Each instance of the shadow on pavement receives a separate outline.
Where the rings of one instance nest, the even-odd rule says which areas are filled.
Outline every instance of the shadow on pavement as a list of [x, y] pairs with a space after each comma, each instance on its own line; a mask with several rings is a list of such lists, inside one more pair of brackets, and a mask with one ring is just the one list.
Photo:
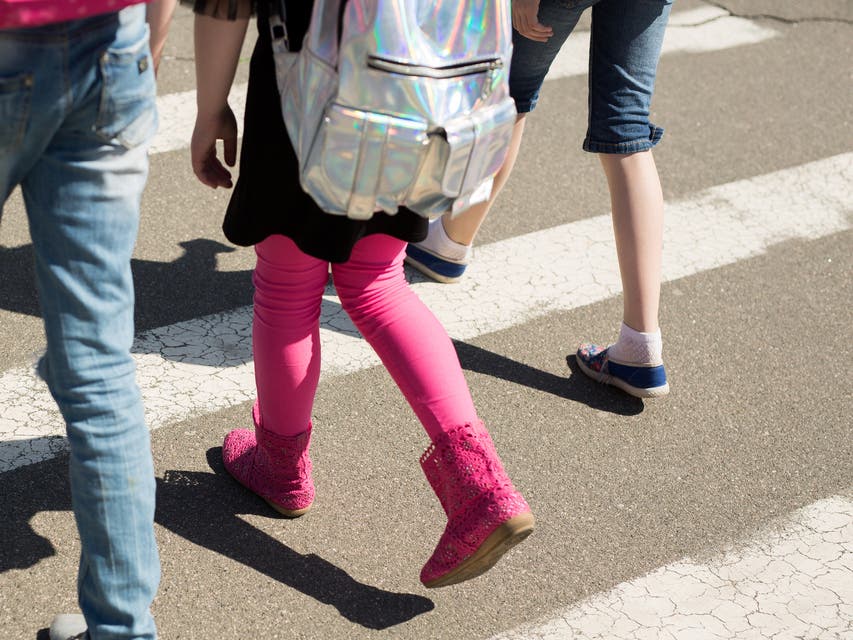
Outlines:
[[[221, 464], [221, 448], [213, 448], [206, 454], [214, 473], [172, 470], [157, 479], [157, 500], [156, 521], [165, 528], [195, 544], [210, 549], [337, 609], [343, 617], [358, 625], [371, 629], [387, 629], [434, 609], [434, 604], [430, 599], [414, 594], [389, 592], [357, 581], [343, 570], [315, 554], [300, 554], [238, 517], [243, 514], [271, 514], [269, 507], [258, 498], [251, 495], [228, 476]], [[0, 493], [3, 497], [3, 516], [0, 520], [0, 539], [8, 542], [0, 545], [0, 574], [12, 570], [28, 569], [57, 553], [53, 544], [34, 530], [30, 522], [40, 512], [71, 511], [67, 456], [62, 456], [0, 474]], [[47, 639], [47, 628], [39, 631], [37, 637]], [[70, 586], [74, 576], [66, 576]]]
[[[232, 272], [217, 271], [216, 256], [221, 253], [232, 253], [236, 249], [214, 240], [200, 238], [179, 243], [185, 253], [171, 263], [135, 259], [131, 261], [136, 295], [135, 320], [137, 332], [239, 307], [252, 304], [251, 270]], [[0, 247], [0, 309], [32, 316], [41, 316], [35, 284], [34, 252], [32, 245], [11, 248]]]
[[453, 341], [463, 369], [501, 379], [583, 404], [598, 410], [631, 417], [644, 411], [643, 401], [622, 392], [597, 383], [591, 380], [580, 371], [572, 354], [566, 358], [571, 375], [567, 378], [538, 369], [491, 351], [464, 342]]
[[200, 546], [210, 549], [337, 609], [343, 617], [356, 624], [371, 629], [386, 629], [434, 609], [434, 602], [420, 595], [390, 592], [358, 582], [343, 570], [315, 554], [300, 554], [276, 539], [250, 525], [238, 516], [248, 514], [272, 515], [272, 510], [261, 499], [251, 495], [228, 475], [221, 463], [221, 447], [209, 449], [206, 457], [214, 473], [173, 470], [166, 472], [162, 480], [158, 478], [156, 522], [174, 533]]
[[5, 541], [0, 546], [0, 573], [16, 569], [28, 569], [44, 559], [55, 555], [56, 551], [52, 543], [34, 530], [30, 522], [38, 513], [53, 511], [71, 511], [71, 501], [67, 470], [67, 457], [61, 457], [0, 473], [0, 493], [3, 497], [2, 517], [0, 521], [0, 540]]

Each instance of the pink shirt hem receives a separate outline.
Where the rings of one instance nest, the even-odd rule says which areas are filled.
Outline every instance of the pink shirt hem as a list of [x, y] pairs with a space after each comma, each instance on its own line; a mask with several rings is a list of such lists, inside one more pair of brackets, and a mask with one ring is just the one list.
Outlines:
[[0, 0], [0, 29], [7, 29], [33, 27], [63, 21], [80, 19], [100, 14], [117, 11], [127, 6], [148, 1], [146, 0]]

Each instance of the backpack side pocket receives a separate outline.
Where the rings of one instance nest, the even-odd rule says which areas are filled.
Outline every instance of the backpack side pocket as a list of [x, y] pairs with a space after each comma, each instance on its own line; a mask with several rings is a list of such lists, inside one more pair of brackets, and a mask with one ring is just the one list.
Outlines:
[[[489, 197], [491, 181], [505, 160], [516, 117], [515, 105], [511, 98], [507, 98], [493, 105], [476, 110], [470, 114], [450, 121], [431, 136], [433, 142], [429, 160], [418, 177], [418, 188], [412, 193], [415, 197], [409, 206], [423, 215], [436, 215], [448, 211], [459, 212]], [[442, 194], [444, 199], [424, 197], [432, 192]]]

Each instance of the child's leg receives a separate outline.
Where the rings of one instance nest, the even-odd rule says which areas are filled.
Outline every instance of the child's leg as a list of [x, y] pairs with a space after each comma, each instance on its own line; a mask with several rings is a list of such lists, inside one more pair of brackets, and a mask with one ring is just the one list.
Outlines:
[[623, 320], [618, 341], [607, 349], [591, 344], [581, 345], [577, 353], [580, 369], [600, 382], [615, 385], [637, 397], [653, 397], [666, 394], [669, 389], [662, 361], [662, 342], [658, 324], [663, 236], [663, 201], [659, 179], [651, 151], [661, 138], [663, 130], [650, 122], [649, 113], [661, 48], [672, 0], [603, 0], [593, 6], [590, 57], [589, 102], [589, 125], [583, 149], [599, 154], [610, 191], [614, 231], [624, 295]]
[[663, 235], [663, 199], [660, 183], [652, 154], [650, 150], [627, 155], [603, 154], [599, 156], [607, 178], [610, 192], [614, 232], [624, 294], [623, 303], [623, 321], [636, 332], [653, 333], [658, 331], [658, 316], [661, 281], [661, 270]]
[[639, 3], [629, 0], [605, 0], [593, 6], [590, 58], [589, 97], [589, 125], [583, 149], [599, 154], [608, 182], [617, 250], [624, 293], [624, 324], [636, 333], [657, 334], [663, 234], [663, 201], [659, 178], [651, 151], [661, 138], [663, 131], [649, 121], [650, 104], [656, 79], [657, 67], [672, 0], [649, 0]]
[[371, 235], [357, 242], [349, 262], [332, 266], [335, 287], [343, 306], [360, 332], [375, 350], [410, 404], [432, 440], [448, 429], [477, 421], [477, 415], [453, 345], [441, 324], [410, 288], [404, 276], [403, 260], [406, 243], [386, 235]]
[[403, 275], [402, 265], [405, 243], [387, 236], [374, 235], [361, 240], [355, 247], [350, 262], [332, 267], [335, 285], [342, 303], [359, 330], [377, 352], [428, 432], [432, 443], [421, 459], [421, 465], [448, 518], [444, 533], [430, 558], [421, 571], [421, 580], [426, 587], [440, 587], [468, 580], [488, 570], [512, 547], [532, 532], [534, 521], [528, 505], [507, 476], [488, 433], [478, 419], [453, 346], [442, 326], [408, 286]]
[[311, 411], [320, 371], [319, 319], [322, 296], [328, 277], [328, 263], [303, 254], [290, 239], [276, 235], [268, 238], [256, 246], [257, 264], [253, 278], [256, 289], [254, 299], [253, 346], [258, 399], [253, 410], [254, 430], [238, 429], [227, 434], [223, 446], [223, 461], [226, 469], [242, 484], [265, 499], [274, 509], [291, 518], [306, 513], [315, 498], [309, 449], [311, 432]]
[[266, 428], [278, 434], [289, 436], [298, 434], [308, 427], [320, 372], [320, 352], [319, 321], [323, 293], [328, 279], [328, 263], [302, 253], [291, 239], [274, 234], [256, 246], [257, 263], [253, 276], [254, 286], [253, 348], [256, 382], [261, 419]]

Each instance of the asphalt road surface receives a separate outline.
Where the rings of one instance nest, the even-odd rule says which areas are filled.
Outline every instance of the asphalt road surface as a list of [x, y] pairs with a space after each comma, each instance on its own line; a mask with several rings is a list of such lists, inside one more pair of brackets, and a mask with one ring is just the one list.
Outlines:
[[[134, 268], [137, 287], [137, 359], [152, 435], [158, 486], [157, 530], [163, 577], [153, 608], [163, 639], [637, 639], [853, 639], [853, 396], [848, 376], [853, 355], [853, 128], [853, 4], [847, 1], [678, 0], [673, 13], [653, 104], [653, 120], [667, 130], [655, 154], [668, 203], [661, 321], [672, 393], [662, 400], [643, 402], [587, 380], [570, 357], [581, 340], [613, 340], [622, 309], [605, 182], [595, 158], [579, 150], [586, 126], [586, 21], [573, 35], [546, 83], [538, 108], [530, 117], [517, 169], [480, 235], [472, 264], [461, 284], [439, 285], [409, 272], [414, 288], [442, 319], [454, 339], [475, 400], [513, 479], [534, 508], [538, 530], [487, 574], [469, 583], [438, 590], [422, 589], [417, 575], [444, 527], [444, 517], [417, 464], [428, 439], [386, 372], [352, 327], [329, 287], [323, 309], [324, 370], [313, 416], [317, 501], [309, 515], [285, 521], [224, 474], [220, 457], [221, 438], [233, 427], [249, 427], [253, 388], [250, 336], [252, 250], [230, 246], [219, 230], [229, 192], [204, 188], [191, 173], [187, 147], [194, 116], [192, 15], [181, 7], [175, 19], [160, 77], [160, 133], [154, 143]], [[4, 208], [0, 250], [0, 638], [42, 638], [54, 613], [74, 611], [78, 543], [70, 506], [63, 424], [31, 366], [45, 344], [33, 282], [32, 254], [20, 195], [15, 193]], [[241, 62], [231, 101], [241, 109], [253, 36]]]

